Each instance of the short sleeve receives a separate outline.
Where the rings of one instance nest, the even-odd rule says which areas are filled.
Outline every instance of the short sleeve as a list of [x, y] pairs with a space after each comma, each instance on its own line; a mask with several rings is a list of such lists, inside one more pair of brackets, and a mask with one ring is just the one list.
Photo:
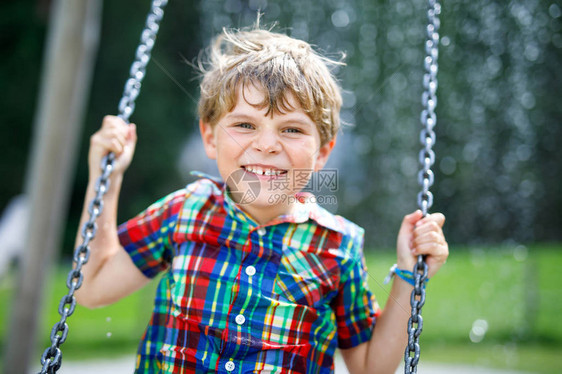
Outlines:
[[333, 309], [335, 313], [338, 341], [338, 347], [344, 349], [351, 348], [369, 340], [372, 334], [372, 330], [375, 324], [376, 318], [380, 313], [380, 309], [374, 295], [370, 290], [368, 286], [368, 274], [362, 248], [363, 244], [363, 235], [351, 240], [350, 246], [352, 246], [349, 259], [346, 264], [342, 277], [338, 293], [333, 302]]
[[173, 256], [172, 236], [176, 226], [178, 217], [186, 198], [186, 190], [182, 189], [171, 194], [159, 200], [135, 217], [122, 224], [118, 228], [118, 235], [121, 244], [129, 255], [134, 263], [144, 275], [150, 278], [154, 277], [160, 272], [167, 269], [172, 260]]

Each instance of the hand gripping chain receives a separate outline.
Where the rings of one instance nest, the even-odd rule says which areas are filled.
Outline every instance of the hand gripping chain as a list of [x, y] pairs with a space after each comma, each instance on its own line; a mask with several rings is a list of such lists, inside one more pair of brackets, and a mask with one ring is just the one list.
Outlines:
[[[96, 221], [103, 209], [103, 197], [109, 188], [109, 178], [112, 171], [115, 157], [114, 153], [109, 153], [102, 161], [102, 174], [96, 182], [95, 189], [96, 195], [88, 205], [89, 220], [83, 225], [81, 230], [82, 242], [75, 250], [73, 259], [76, 264], [75, 268], [69, 272], [66, 283], [69, 290], [68, 294], [61, 299], [58, 310], [61, 317], [54, 325], [50, 334], [51, 346], [46, 348], [41, 358], [42, 369], [39, 374], [52, 374], [58, 371], [62, 363], [62, 353], [60, 347], [66, 340], [69, 329], [66, 319], [75, 311], [76, 303], [74, 293], [82, 284], [83, 280], [82, 267], [88, 261], [90, 254], [90, 242], [94, 239], [97, 229]], [[119, 104], [119, 117], [127, 123], [135, 108], [135, 101], [140, 92], [142, 81], [146, 73], [146, 67], [151, 58], [151, 54], [163, 15], [163, 10], [168, 0], [153, 0], [136, 52], [135, 59], [130, 69], [130, 76], [125, 85], [123, 96]]]
[[[422, 103], [424, 107], [421, 113], [421, 123], [423, 127], [420, 133], [420, 140], [423, 147], [419, 154], [419, 158], [422, 168], [418, 174], [418, 181], [422, 188], [417, 197], [419, 207], [425, 217], [433, 203], [433, 196], [429, 189], [434, 184], [434, 175], [431, 168], [435, 160], [435, 154], [432, 148], [435, 143], [436, 137], [433, 129], [436, 124], [436, 118], [435, 109], [437, 102], [436, 94], [438, 65], [437, 66], [439, 36], [438, 31], [440, 23], [438, 18], [441, 10], [440, 4], [435, 0], [428, 0], [429, 5], [427, 13], [428, 21], [426, 30], [427, 36], [425, 47], [426, 55], [424, 62], [425, 73], [423, 79], [424, 91], [422, 95]], [[417, 373], [417, 365], [419, 361], [420, 353], [419, 337], [422, 331], [423, 325], [421, 310], [425, 302], [425, 290], [423, 286], [427, 278], [428, 268], [422, 255], [419, 255], [413, 270], [415, 285], [410, 297], [411, 309], [411, 317], [409, 318], [407, 330], [408, 334], [408, 342], [405, 352], [404, 360], [405, 366], [405, 373]]]

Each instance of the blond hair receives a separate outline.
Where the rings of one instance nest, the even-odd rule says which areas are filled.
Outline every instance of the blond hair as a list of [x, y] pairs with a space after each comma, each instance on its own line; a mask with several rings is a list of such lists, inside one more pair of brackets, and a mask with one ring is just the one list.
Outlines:
[[236, 104], [238, 84], [243, 86], [250, 84], [262, 89], [265, 97], [263, 102], [256, 105], [259, 109], [268, 108], [267, 114], [274, 113], [283, 113], [293, 110], [287, 98], [287, 94], [292, 94], [304, 111], [317, 125], [322, 145], [330, 141], [337, 133], [340, 127], [339, 114], [342, 102], [340, 88], [331, 72], [329, 67], [343, 64], [342, 60], [336, 61], [322, 56], [313, 50], [308, 43], [285, 35], [262, 29], [258, 26], [248, 30], [231, 30], [223, 29], [223, 33], [216, 37], [208, 52], [208, 59], [205, 63], [200, 57], [198, 66], [203, 78], [200, 85], [201, 94], [198, 106], [199, 117], [203, 122], [215, 125], [221, 117], [233, 109]]

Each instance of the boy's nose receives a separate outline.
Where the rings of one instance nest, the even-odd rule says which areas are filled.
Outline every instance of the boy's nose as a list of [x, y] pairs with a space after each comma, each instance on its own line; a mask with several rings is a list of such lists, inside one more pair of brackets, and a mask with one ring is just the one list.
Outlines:
[[272, 130], [264, 129], [258, 133], [254, 141], [254, 145], [255, 149], [261, 152], [274, 153], [279, 152], [281, 147], [277, 135]]

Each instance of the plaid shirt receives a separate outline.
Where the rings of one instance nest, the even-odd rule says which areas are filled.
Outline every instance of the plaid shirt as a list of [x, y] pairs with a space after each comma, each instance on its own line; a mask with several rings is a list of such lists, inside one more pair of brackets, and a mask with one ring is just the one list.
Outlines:
[[138, 216], [119, 227], [120, 241], [138, 268], [149, 278], [165, 271], [157, 289], [152, 317], [139, 346], [136, 373], [333, 373], [335, 347], [350, 348], [369, 340], [379, 309], [374, 297], [367, 288], [367, 275], [362, 253], [363, 229], [339, 216], [334, 216], [313, 203], [299, 204], [295, 213], [281, 217], [261, 226], [239, 208], [225, 192], [225, 184], [205, 177], [158, 201]]

